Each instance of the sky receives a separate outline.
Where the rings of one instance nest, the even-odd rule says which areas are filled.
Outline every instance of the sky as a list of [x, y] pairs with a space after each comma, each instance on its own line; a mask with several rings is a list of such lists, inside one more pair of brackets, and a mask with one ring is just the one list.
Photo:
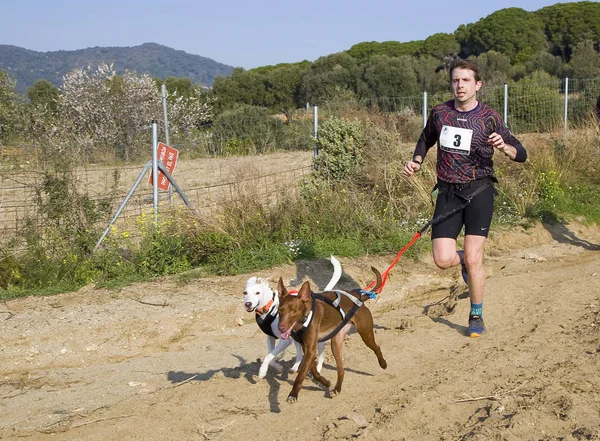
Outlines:
[[294, 1], [282, 0], [217, 0], [209, 1], [179, 0], [164, 1], [114, 0], [95, 1], [81, 0], [2, 0], [0, 32], [0, 44], [12, 45], [39, 52], [82, 49], [90, 47], [131, 47], [151, 42], [205, 57], [230, 66], [248, 69], [260, 66], [299, 62], [305, 60], [314, 61], [320, 57], [350, 49], [354, 45], [362, 42], [407, 41], [422, 40], [436, 33], [452, 33], [462, 24], [474, 23], [500, 9], [516, 7], [531, 11], [566, 1], [538, 0], [463, 0], [459, 1], [439, 0], [298, 0]]

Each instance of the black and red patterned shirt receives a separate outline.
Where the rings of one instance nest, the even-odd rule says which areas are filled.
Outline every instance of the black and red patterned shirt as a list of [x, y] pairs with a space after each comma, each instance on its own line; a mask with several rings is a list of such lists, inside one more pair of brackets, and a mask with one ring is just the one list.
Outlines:
[[424, 158], [429, 149], [437, 143], [437, 176], [440, 180], [451, 183], [462, 183], [488, 177], [494, 177], [493, 159], [494, 147], [487, 143], [489, 135], [495, 132], [502, 136], [504, 142], [516, 148], [517, 154], [514, 160], [518, 162], [525, 161], [527, 154], [525, 149], [506, 127], [500, 115], [489, 106], [479, 101], [472, 111], [460, 112], [454, 108], [454, 99], [437, 105], [433, 108], [416, 146], [414, 154]]

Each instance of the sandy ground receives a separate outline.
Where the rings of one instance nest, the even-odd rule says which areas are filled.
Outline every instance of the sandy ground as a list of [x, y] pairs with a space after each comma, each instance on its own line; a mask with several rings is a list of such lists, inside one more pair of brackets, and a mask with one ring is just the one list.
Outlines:
[[[295, 376], [287, 371], [292, 364], [293, 348], [281, 357], [285, 370], [280, 374], [270, 370], [266, 379], [258, 380], [259, 359], [266, 354], [265, 338], [242, 305], [242, 292], [246, 276], [193, 279], [184, 284], [181, 278], [162, 279], [111, 291], [90, 286], [74, 293], [11, 300], [0, 304], [0, 440], [50, 440], [333, 440], [337, 439], [392, 440], [600, 440], [600, 229], [575, 225], [539, 226], [533, 229], [493, 235], [487, 245], [486, 260], [488, 274], [484, 312], [489, 332], [477, 340], [464, 336], [469, 304], [459, 270], [438, 271], [427, 255], [419, 262], [403, 257], [393, 271], [378, 300], [367, 303], [374, 316], [376, 337], [389, 366], [382, 371], [375, 357], [354, 332], [344, 342], [345, 383], [341, 394], [332, 399], [321, 386], [307, 379], [295, 405], [285, 402]], [[292, 280], [300, 276], [322, 287], [332, 271], [326, 259], [273, 268], [255, 275]], [[371, 265], [386, 269], [394, 255], [341, 260], [345, 272], [339, 287], [365, 286], [372, 280]], [[334, 360], [327, 345], [324, 375], [335, 380]]]

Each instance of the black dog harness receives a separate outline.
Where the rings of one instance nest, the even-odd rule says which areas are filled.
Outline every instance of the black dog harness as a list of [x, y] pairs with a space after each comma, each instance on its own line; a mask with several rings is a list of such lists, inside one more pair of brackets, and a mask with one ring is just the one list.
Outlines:
[[[361, 300], [351, 294], [341, 290], [335, 290], [336, 295], [336, 299], [332, 300], [318, 293], [312, 293], [311, 295], [312, 299], [311, 310], [308, 315], [303, 318], [303, 325], [301, 329], [297, 331], [292, 331], [291, 335], [298, 342], [302, 343], [304, 332], [311, 324], [315, 307], [316, 300], [321, 300], [335, 308], [340, 313], [342, 320], [335, 329], [326, 336], [318, 340], [318, 342], [323, 342], [332, 338], [350, 321], [357, 311], [363, 304]], [[343, 295], [349, 298], [354, 304], [347, 313], [339, 306]]]
[[[269, 309], [261, 314], [257, 311], [255, 318], [258, 325], [263, 332], [268, 335], [274, 338], [279, 338], [274, 335], [271, 326], [278, 315], [278, 306], [273, 302]], [[273, 294], [273, 300], [277, 294], [275, 291]]]

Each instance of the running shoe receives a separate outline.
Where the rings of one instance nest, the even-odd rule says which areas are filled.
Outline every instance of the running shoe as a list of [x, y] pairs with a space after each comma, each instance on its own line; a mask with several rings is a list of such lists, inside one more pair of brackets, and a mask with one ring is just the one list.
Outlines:
[[470, 316], [469, 319], [468, 333], [469, 337], [474, 338], [478, 337], [485, 333], [486, 331], [484, 324], [483, 318], [479, 316]]
[[459, 256], [462, 269], [462, 277], [465, 283], [468, 284], [468, 272], [466, 266], [464, 262], [464, 251], [462, 250], [457, 250], [457, 253]]

